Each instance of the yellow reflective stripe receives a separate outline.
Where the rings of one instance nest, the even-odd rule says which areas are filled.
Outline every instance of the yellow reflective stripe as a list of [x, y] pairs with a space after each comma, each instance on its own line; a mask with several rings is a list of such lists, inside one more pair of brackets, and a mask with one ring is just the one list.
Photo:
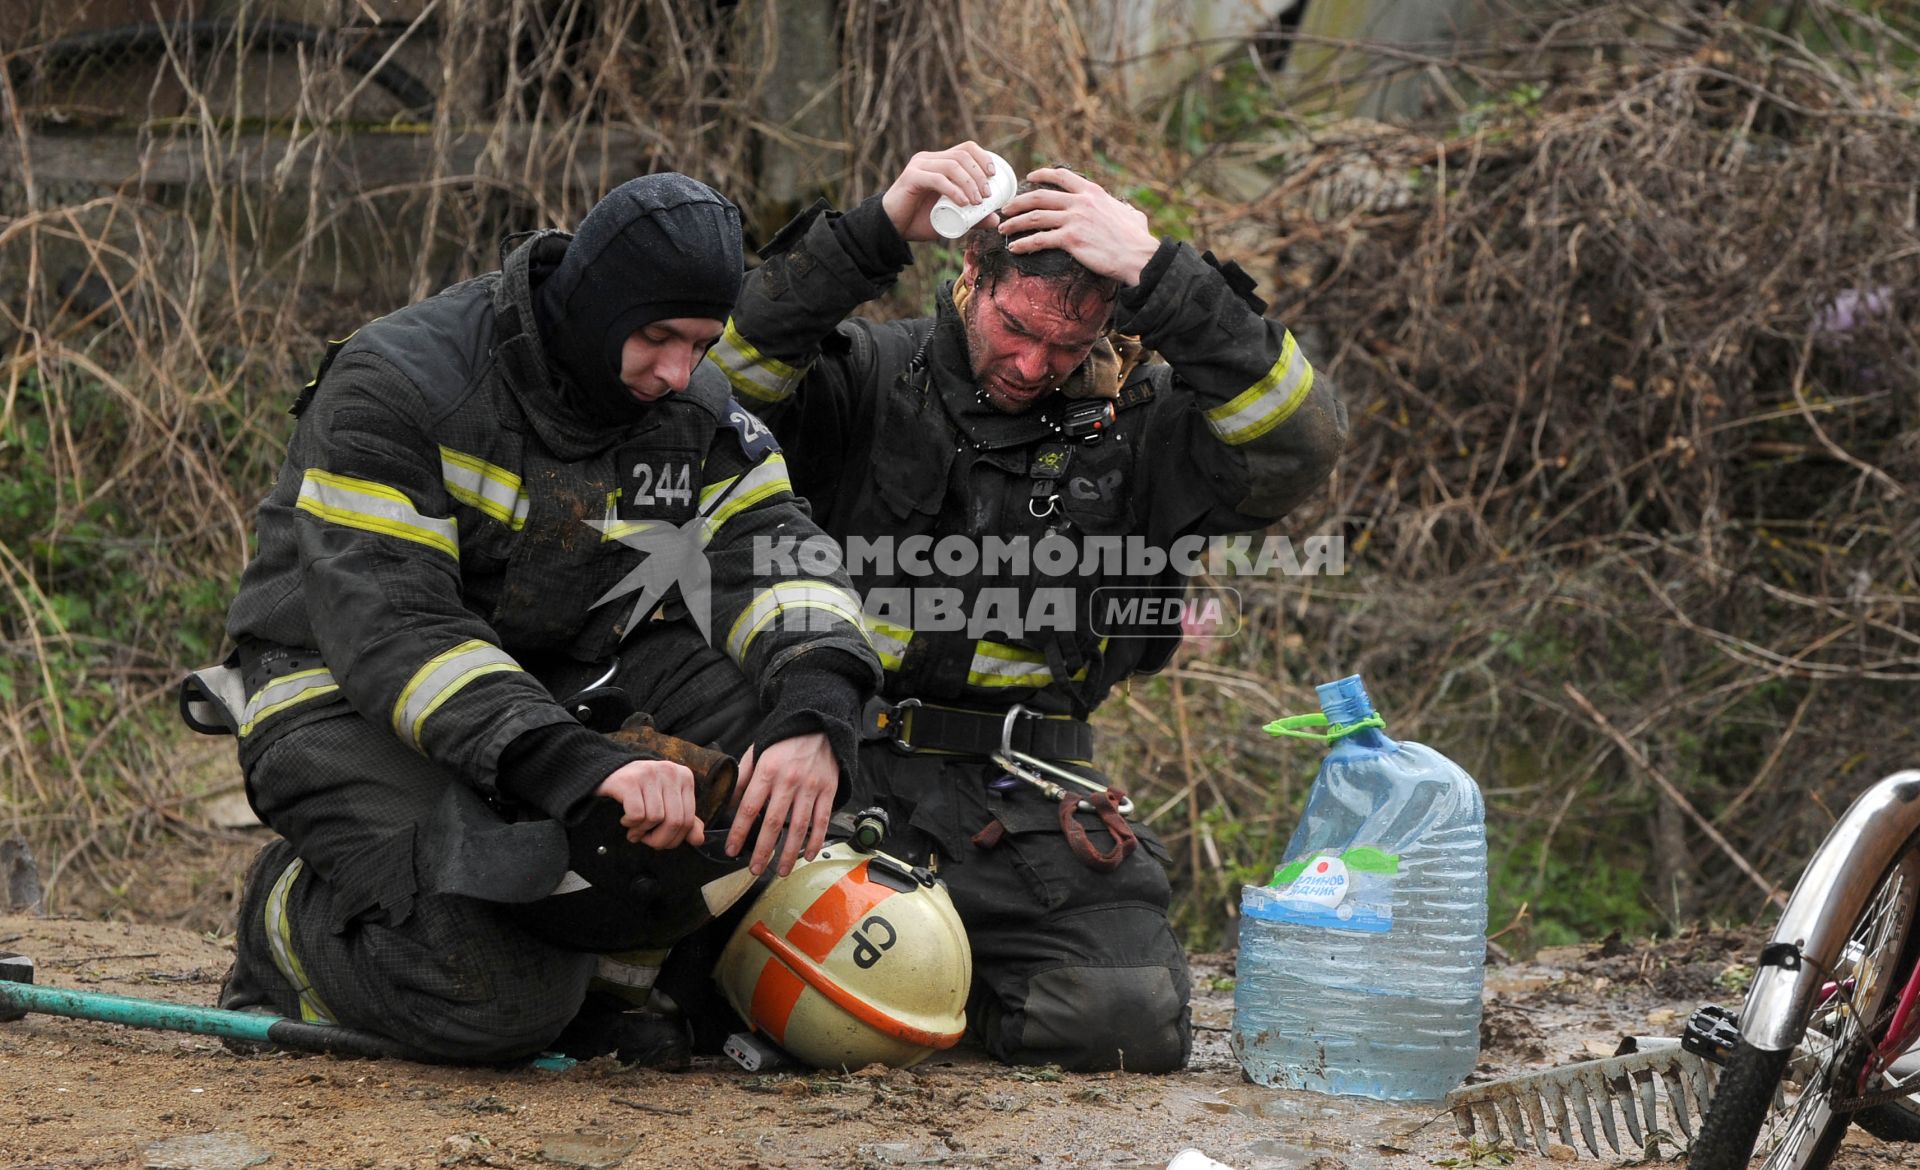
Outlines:
[[[712, 540], [721, 528], [735, 516], [760, 503], [783, 494], [792, 495], [792, 486], [783, 454], [773, 453], [744, 475], [712, 486], [723, 488], [737, 480], [738, 484], [701, 523], [700, 542], [703, 547]], [[708, 506], [708, 491], [702, 491], [702, 508]]]
[[857, 631], [861, 630], [859, 601], [847, 590], [827, 582], [815, 580], [795, 580], [778, 583], [757, 593], [751, 602], [735, 621], [728, 635], [726, 651], [737, 662], [742, 662], [754, 638], [779, 615], [818, 610], [828, 612], [849, 624]]
[[242, 713], [238, 735], [244, 737], [251, 733], [257, 723], [298, 704], [330, 695], [339, 690], [337, 682], [327, 668], [315, 668], [286, 675], [276, 679], [250, 697]]
[[443, 482], [451, 498], [478, 510], [518, 531], [524, 527], [530, 504], [520, 476], [476, 457], [440, 446]]
[[899, 670], [905, 653], [914, 633], [911, 628], [888, 622], [863, 611], [860, 615], [860, 625], [885, 670]]
[[708, 351], [708, 356], [723, 373], [738, 394], [759, 403], [777, 403], [789, 397], [805, 371], [763, 354], [740, 334], [730, 317], [721, 337]]
[[1230, 401], [1205, 412], [1205, 416], [1219, 437], [1228, 444], [1239, 445], [1264, 435], [1282, 423], [1296, 410], [1312, 387], [1313, 371], [1290, 332], [1285, 337], [1281, 354], [1267, 374], [1252, 386]]
[[[1043, 652], [982, 639], [976, 642], [974, 655], [968, 675], [968, 684], [977, 687], [1045, 687], [1054, 681]], [[1088, 666], [1083, 666], [1071, 676], [1075, 682], [1087, 677]], [[1104, 652], [1109, 640], [1102, 637], [1097, 647]]]
[[606, 496], [605, 516], [600, 528], [602, 532], [601, 543], [616, 541], [626, 536], [637, 535], [665, 522], [656, 520], [644, 520], [622, 521], [618, 515], [618, 502], [622, 495], [622, 489], [615, 489]]
[[308, 1023], [331, 1024], [337, 1021], [315, 990], [292, 946], [290, 921], [287, 906], [292, 887], [303, 869], [303, 860], [296, 858], [284, 870], [269, 893], [264, 910], [266, 932], [272, 959], [277, 969], [297, 991], [301, 1018]]
[[313, 468], [305, 472], [296, 507], [328, 522], [417, 542], [458, 559], [457, 526], [451, 518], [428, 517], [418, 512], [405, 494], [387, 485]]
[[395, 733], [409, 740], [417, 749], [422, 746], [421, 731], [425, 720], [444, 703], [476, 678], [492, 673], [522, 670], [517, 662], [503, 650], [483, 640], [475, 639], [463, 643], [432, 658], [416, 671], [401, 693], [393, 708], [393, 725]]

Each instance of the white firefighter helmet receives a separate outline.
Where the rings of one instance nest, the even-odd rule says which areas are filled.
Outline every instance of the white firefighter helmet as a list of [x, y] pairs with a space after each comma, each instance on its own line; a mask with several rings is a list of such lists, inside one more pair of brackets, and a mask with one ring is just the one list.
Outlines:
[[972, 976], [971, 953], [965, 931], [944, 883], [885, 854], [861, 852], [837, 842], [767, 886], [732, 935], [714, 972], [728, 1001], [742, 1017], [800, 1061], [817, 1067], [856, 1069], [875, 1062], [904, 1068], [958, 1042], [965, 1029], [965, 1007]]

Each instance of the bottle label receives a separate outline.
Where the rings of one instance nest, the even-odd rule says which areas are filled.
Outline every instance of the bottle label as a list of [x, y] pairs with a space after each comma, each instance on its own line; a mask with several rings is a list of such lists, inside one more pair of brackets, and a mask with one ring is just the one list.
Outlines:
[[1399, 870], [1399, 857], [1371, 846], [1357, 846], [1340, 854], [1318, 853], [1299, 859], [1278, 868], [1264, 897], [1243, 902], [1243, 912], [1264, 920], [1371, 933], [1391, 930], [1393, 881]]

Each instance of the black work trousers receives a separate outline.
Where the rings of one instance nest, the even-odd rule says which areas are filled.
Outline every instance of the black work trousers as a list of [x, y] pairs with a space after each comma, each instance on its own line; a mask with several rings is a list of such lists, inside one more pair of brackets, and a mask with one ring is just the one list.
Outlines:
[[[988, 761], [899, 754], [883, 742], [864, 746], [852, 807], [883, 806], [893, 825], [885, 849], [917, 864], [932, 864], [945, 881], [969, 934], [975, 980], [969, 1003], [969, 1025], [993, 1057], [1014, 1064], [1056, 1063], [1066, 1070], [1164, 1072], [1183, 1067], [1190, 1052], [1189, 977], [1185, 956], [1167, 921], [1170, 893], [1163, 847], [1145, 826], [1133, 825], [1142, 845], [1114, 871], [1099, 872], [1080, 861], [1067, 844], [1056, 802], [1023, 785], [1002, 794], [987, 785], [1003, 773]], [[1077, 814], [1095, 849], [1111, 851], [1114, 839], [1092, 814]], [[994, 844], [977, 844], [973, 838], [994, 819], [1004, 827]]]
[[[224, 998], [262, 1003], [287, 1016], [319, 1009], [332, 1020], [389, 1036], [424, 1059], [488, 1061], [513, 1059], [540, 1051], [571, 1021], [585, 996], [597, 956], [552, 946], [516, 926], [502, 903], [526, 903], [550, 890], [567, 869], [565, 833], [551, 820], [511, 821], [496, 814], [470, 787], [410, 750], [387, 728], [353, 712], [290, 731], [257, 759], [247, 777], [249, 794], [261, 818], [293, 846], [250, 874], [237, 933], [236, 990]], [[631, 638], [612, 681], [665, 732], [739, 752], [762, 717], [753, 688], [733, 663], [684, 623], [662, 623]], [[539, 674], [559, 699], [595, 680], [605, 669], [576, 664]], [[286, 883], [278, 883], [296, 854], [300, 867]]]

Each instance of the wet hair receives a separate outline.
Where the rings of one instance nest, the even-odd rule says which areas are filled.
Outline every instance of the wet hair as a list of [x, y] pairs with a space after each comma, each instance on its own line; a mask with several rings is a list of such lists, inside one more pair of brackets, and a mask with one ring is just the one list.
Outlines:
[[[970, 230], [964, 241], [964, 254], [971, 259], [979, 287], [990, 292], [1009, 271], [1041, 280], [1053, 289], [1063, 315], [1072, 320], [1080, 319], [1080, 309], [1090, 294], [1096, 294], [1109, 309], [1120, 289], [1120, 282], [1087, 269], [1068, 252], [1057, 247], [1017, 255], [1007, 247], [1011, 241], [1036, 233], [1028, 232], [1008, 236], [984, 223]], [[1035, 189], [1062, 190], [1055, 184], [1022, 182], [1016, 192], [1022, 194]]]

